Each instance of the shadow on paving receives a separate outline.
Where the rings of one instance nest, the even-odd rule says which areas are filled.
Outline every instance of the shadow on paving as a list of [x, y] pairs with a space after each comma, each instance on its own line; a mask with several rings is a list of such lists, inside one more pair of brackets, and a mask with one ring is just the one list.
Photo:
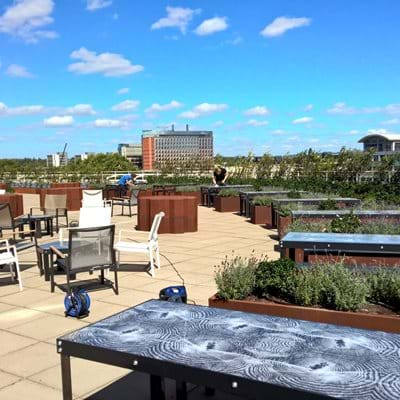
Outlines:
[[[150, 400], [150, 384], [149, 375], [147, 374], [136, 372], [132, 372], [99, 391], [85, 398], [85, 400], [108, 400], [112, 399], [119, 400]], [[214, 396], [207, 396], [204, 392], [204, 388], [192, 385], [188, 385], [188, 400], [237, 400], [240, 398], [224, 393], [216, 392]], [[166, 378], [165, 383], [165, 400], [176, 400], [175, 389], [175, 382]]]

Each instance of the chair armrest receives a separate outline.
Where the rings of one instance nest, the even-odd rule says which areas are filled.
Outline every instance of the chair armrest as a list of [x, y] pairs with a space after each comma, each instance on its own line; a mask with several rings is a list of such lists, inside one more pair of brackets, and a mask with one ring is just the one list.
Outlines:
[[125, 197], [112, 197], [112, 199], [110, 200], [114, 201], [114, 200], [118, 201], [122, 201], [128, 199]]
[[33, 214], [33, 210], [35, 210], [35, 209], [43, 212], [44, 211], [42, 207], [31, 207], [30, 209], [30, 213], [28, 214], [32, 215]]
[[122, 228], [119, 232], [118, 240], [121, 241], [122, 237], [122, 233], [124, 232], [125, 233], [132, 233], [132, 230], [123, 229]]
[[[5, 247], [6, 250], [9, 251], [10, 247], [9, 243], [7, 239], [0, 239], [0, 244], [3, 243], [5, 243], [6, 246]], [[5, 250], [3, 249], [5, 248], [1, 249], [0, 250]]]
[[56, 248], [52, 246], [51, 245], [50, 250], [60, 258], [65, 258], [65, 255]]
[[112, 200], [104, 199], [103, 202], [104, 207], [107, 205], [111, 206], [112, 202]]

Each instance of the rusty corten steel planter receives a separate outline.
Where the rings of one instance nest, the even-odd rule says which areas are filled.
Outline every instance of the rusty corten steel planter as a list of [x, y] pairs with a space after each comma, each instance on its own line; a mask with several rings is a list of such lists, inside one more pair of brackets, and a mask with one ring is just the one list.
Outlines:
[[0, 203], [6, 203], [10, 204], [11, 213], [13, 218], [14, 218], [23, 214], [23, 196], [20, 194], [7, 193], [3, 195], [0, 195]]
[[175, 195], [182, 196], [196, 197], [197, 201], [197, 204], [200, 205], [202, 204], [201, 192], [199, 191], [183, 191], [181, 192], [176, 192]]
[[144, 196], [138, 198], [138, 221], [137, 230], [150, 231], [153, 219], [156, 214], [162, 211], [165, 213], [160, 225], [158, 233], [175, 233], [196, 232], [198, 228], [198, 216], [197, 201], [196, 197], [168, 195], [166, 196], [161, 195], [157, 196]]
[[260, 302], [245, 300], [224, 300], [218, 299], [215, 295], [208, 300], [209, 307], [214, 307], [277, 316], [323, 323], [327, 323], [358, 328], [376, 330], [395, 333], [400, 333], [400, 317], [356, 312], [348, 312], [331, 310], [319, 308], [305, 307], [294, 305], [279, 304], [272, 302]]
[[271, 211], [271, 207], [266, 205], [252, 205], [251, 208], [251, 223], [261, 225], [266, 224], [268, 219], [268, 215]]
[[216, 196], [214, 200], [214, 206], [216, 211], [221, 212], [239, 212], [240, 210], [240, 200], [239, 196], [224, 197], [220, 196]]
[[279, 238], [283, 236], [285, 234], [286, 230], [288, 227], [292, 222], [292, 216], [290, 215], [286, 216], [280, 215], [278, 212], [277, 217], [277, 224], [278, 236]]
[[78, 182], [66, 182], [62, 183], [51, 183], [51, 188], [80, 188], [81, 184]]

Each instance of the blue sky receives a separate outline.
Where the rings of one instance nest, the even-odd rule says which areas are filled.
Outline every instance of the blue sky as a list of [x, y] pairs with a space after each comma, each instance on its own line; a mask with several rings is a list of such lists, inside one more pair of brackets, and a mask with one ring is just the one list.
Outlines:
[[334, 151], [343, 146], [359, 148], [358, 139], [370, 130], [400, 132], [400, 3], [395, 0], [274, 0], [233, 1], [229, 0], [169, 1], [153, 0], [146, 2], [125, 0], [0, 0], [0, 157], [40, 157], [61, 150], [67, 141], [69, 155], [90, 151], [115, 151], [119, 142], [140, 142], [141, 130], [168, 126], [174, 122], [177, 129], [188, 123], [194, 129], [212, 129], [215, 134], [215, 151], [227, 155], [269, 152], [273, 154], [294, 153], [310, 147], [325, 151]]

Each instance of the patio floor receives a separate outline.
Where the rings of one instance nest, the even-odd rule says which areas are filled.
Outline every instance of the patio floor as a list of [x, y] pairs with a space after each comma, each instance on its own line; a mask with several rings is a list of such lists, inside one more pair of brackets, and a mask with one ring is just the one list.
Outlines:
[[[160, 235], [161, 269], [156, 269], [156, 275], [153, 279], [147, 272], [148, 266], [145, 257], [125, 254], [121, 255], [122, 266], [119, 275], [120, 293], [117, 297], [110, 288], [89, 292], [92, 302], [90, 316], [81, 320], [64, 317], [63, 292], [58, 287], [55, 293], [51, 293], [49, 283], [39, 276], [34, 248], [19, 254], [24, 290], [19, 292], [17, 284], [11, 284], [8, 274], [0, 274], [0, 398], [4, 400], [28, 398], [32, 400], [62, 399], [60, 362], [55, 346], [55, 338], [152, 298], [158, 298], [159, 290], [167, 286], [182, 283], [170, 263], [174, 265], [184, 279], [190, 301], [203, 305], [207, 305], [207, 299], [217, 291], [214, 281], [214, 268], [228, 255], [250, 256], [253, 252], [258, 256], [262, 254], [271, 259], [277, 259], [279, 254], [272, 250], [276, 242], [268, 236], [277, 233], [247, 222], [245, 218], [229, 213], [219, 213], [207, 208], [199, 207], [199, 232], [174, 235], [170, 234]], [[124, 399], [126, 395], [118, 394], [128, 391], [131, 398], [140, 399], [132, 394], [132, 382], [143, 382], [139, 374], [123, 369], [77, 359], [71, 359], [74, 399]], [[130, 238], [145, 242], [148, 232], [135, 231], [136, 217], [115, 216], [116, 232], [122, 229], [131, 230]], [[96, 279], [96, 275], [79, 274], [78, 281]], [[115, 391], [101, 390], [114, 382]], [[196, 390], [191, 398], [202, 398], [202, 394]], [[56, 282], [65, 283], [64, 276], [56, 276]], [[70, 219], [77, 219], [78, 213], [70, 213]], [[43, 237], [42, 242], [51, 241], [50, 237]], [[125, 383], [126, 390], [119, 391]], [[149, 394], [143, 394], [143, 398], [147, 398]]]

